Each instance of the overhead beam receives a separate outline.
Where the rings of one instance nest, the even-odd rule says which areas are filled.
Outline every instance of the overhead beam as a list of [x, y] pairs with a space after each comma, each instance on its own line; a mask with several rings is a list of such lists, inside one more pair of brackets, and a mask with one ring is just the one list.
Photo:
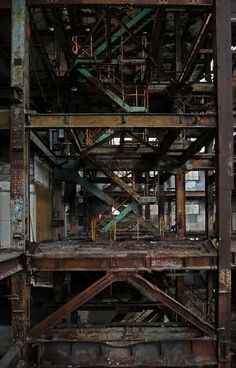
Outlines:
[[[127, 5], [127, 0], [58, 0], [54, 1], [48, 0], [30, 0], [30, 7], [42, 5], [50, 5], [50, 6], [62, 4], [63, 5], [94, 5], [99, 4], [106, 5], [104, 4], [117, 5]], [[169, 6], [189, 6], [193, 7], [202, 6], [206, 6], [208, 7], [214, 5], [214, 0], [198, 0], [196, 1], [190, 0], [137, 0], [132, 0], [132, 5], [145, 5], [145, 6], [149, 5], [164, 6], [164, 7]], [[10, 5], [10, 0], [2, 0], [1, 3], [0, 8], [9, 8], [11, 4]]]
[[[124, 113], [122, 114], [44, 114], [28, 114], [28, 120], [26, 124], [26, 128], [94, 128], [113, 128], [111, 127], [122, 128], [136, 127], [161, 128], [216, 128], [216, 117], [212, 114], [172, 114], [168, 115], [164, 114], [147, 114], [149, 113], [129, 114]], [[6, 126], [6, 116], [5, 118], [5, 128]]]
[[129, 342], [133, 341], [140, 342], [156, 341], [177, 340], [188, 340], [192, 338], [201, 340], [201, 333], [196, 328], [175, 326], [166, 327], [162, 326], [119, 326], [117, 327], [112, 325], [108, 327], [98, 326], [95, 327], [85, 326], [78, 328], [51, 329], [42, 336], [36, 339], [32, 339], [32, 342], [71, 341], [96, 342], [118, 342], [125, 341]]
[[[140, 159], [134, 155], [130, 154], [130, 157], [124, 158], [117, 157], [117, 161], [116, 159], [110, 161], [110, 167], [113, 171], [117, 169], [117, 162], [120, 161], [127, 171], [141, 172], [148, 171], [158, 170], [158, 165], [153, 164], [151, 159], [146, 158]], [[214, 160], [212, 159], [197, 158], [189, 160], [184, 164], [187, 171], [191, 171], [194, 170], [198, 171], [205, 170], [214, 170], [215, 166]], [[69, 160], [70, 165], [69, 167], [63, 166], [63, 173], [57, 179], [64, 180], [74, 181], [75, 177], [75, 171], [78, 167], [78, 162], [75, 158], [75, 161]], [[166, 165], [162, 160], [159, 165], [159, 169], [168, 170], [172, 171], [174, 166]], [[97, 170], [95, 165], [86, 160], [85, 164], [84, 166], [86, 170]], [[107, 178], [103, 178], [104, 182], [110, 182], [110, 179]], [[96, 182], [96, 178], [90, 178], [89, 180], [92, 182]], [[112, 152], [109, 150], [112, 154], [116, 154], [117, 151]], [[72, 161], [74, 163], [72, 166]], [[64, 179], [62, 178], [64, 174]]]

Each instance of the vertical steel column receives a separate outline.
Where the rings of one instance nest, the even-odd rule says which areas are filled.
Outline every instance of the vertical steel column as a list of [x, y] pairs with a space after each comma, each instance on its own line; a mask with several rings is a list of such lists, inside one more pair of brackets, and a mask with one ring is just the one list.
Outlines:
[[62, 288], [63, 281], [65, 276], [64, 277], [64, 273], [60, 272], [54, 272], [53, 275], [53, 290], [54, 302], [61, 302], [63, 300], [62, 291], [63, 291]]
[[184, 171], [180, 171], [176, 173], [176, 220], [177, 234], [180, 239], [181, 239], [185, 238], [186, 228], [186, 224], [185, 205], [186, 201], [185, 194], [185, 173]]
[[158, 203], [158, 234], [160, 239], [163, 239], [164, 235], [164, 184], [160, 184], [159, 194]]
[[[145, 195], [148, 196], [150, 195], [149, 180], [149, 172], [146, 172], [145, 175], [146, 180], [145, 191]], [[145, 206], [145, 220], [150, 221], [151, 215], [150, 207], [150, 203], [147, 203]]]
[[26, 57], [26, 21], [27, 15], [25, 3], [25, 0], [12, 0], [12, 40], [11, 63], [11, 90], [12, 94], [11, 117], [11, 191], [10, 195], [11, 217], [11, 246], [19, 250], [24, 250], [25, 244], [25, 162], [26, 158], [25, 139], [25, 131], [24, 127], [25, 119], [25, 111], [26, 77], [28, 73], [26, 69], [27, 62]]
[[[213, 180], [209, 180], [214, 177], [214, 172], [212, 171], [207, 170], [206, 172], [205, 170], [205, 225], [206, 237], [208, 238], [214, 235], [215, 227], [214, 228], [215, 216], [215, 198], [213, 189], [214, 187], [213, 183], [214, 184]], [[211, 143], [206, 145], [206, 153], [210, 153], [209, 154], [213, 153], [213, 147], [214, 143], [212, 141]]]
[[233, 188], [233, 145], [232, 92], [232, 64], [231, 41], [231, 0], [216, 0], [215, 18], [216, 22], [216, 62], [217, 102], [218, 124], [217, 147], [218, 158], [217, 161], [217, 176], [216, 180], [217, 196], [217, 228], [219, 239], [219, 278], [218, 301], [218, 351], [219, 367], [230, 367], [230, 325], [231, 303], [231, 204], [231, 192]]
[[209, 238], [213, 236], [214, 234], [214, 201], [213, 188], [213, 184], [209, 183], [209, 171], [206, 171], [205, 174], [205, 221], [206, 237]]
[[[182, 276], [176, 276], [176, 300], [182, 304], [184, 305], [185, 297], [184, 298], [185, 284], [185, 279], [184, 275]], [[179, 316], [177, 314], [177, 322], [178, 320], [180, 322], [184, 320]]]
[[174, 16], [175, 34], [175, 55], [176, 61], [175, 59], [176, 75], [176, 79], [177, 81], [180, 75], [178, 74], [180, 73], [182, 69], [181, 54], [181, 44], [182, 46], [181, 37], [181, 32], [180, 19], [180, 15], [177, 13], [175, 13]]
[[[13, 248], [24, 252], [25, 248], [26, 232], [26, 208], [25, 203], [27, 187], [26, 184], [25, 170], [28, 159], [27, 155], [28, 151], [27, 146], [27, 140], [25, 140], [25, 108], [27, 107], [28, 91], [28, 39], [27, 31], [28, 17], [25, 0], [12, 0], [12, 17], [11, 38], [12, 42], [11, 49], [11, 91], [12, 95], [11, 116], [11, 149], [11, 158], [10, 156], [11, 167], [10, 171], [11, 177], [10, 197], [11, 217], [11, 244]], [[13, 336], [15, 341], [23, 340], [26, 335], [26, 331], [28, 327], [28, 301], [29, 299], [27, 283], [27, 274], [23, 271], [12, 276], [12, 320]]]
[[213, 313], [214, 309], [213, 307], [214, 291], [216, 288], [216, 276], [214, 271], [209, 271], [207, 274], [207, 321], [211, 323], [214, 321], [214, 315]]

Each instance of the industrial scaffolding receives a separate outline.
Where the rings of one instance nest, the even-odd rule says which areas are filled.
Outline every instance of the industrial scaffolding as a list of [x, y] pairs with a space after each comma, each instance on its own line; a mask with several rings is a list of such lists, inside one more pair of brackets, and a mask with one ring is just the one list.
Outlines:
[[[0, 108], [0, 130], [10, 136], [10, 246], [0, 248], [0, 280], [7, 281], [10, 292], [13, 345], [0, 361], [0, 367], [190, 367], [217, 367], [226, 368], [231, 366], [231, 271], [236, 265], [236, 248], [232, 239], [232, 192], [234, 188], [233, 84], [234, 54], [231, 39], [231, 2], [227, 0], [133, 0], [131, 4], [122, 0], [107, 1], [97, 0], [14, 0], [1, 2], [0, 10], [11, 16], [10, 83], [9, 108]], [[38, 186], [36, 190], [42, 201], [35, 206], [42, 222], [32, 221], [32, 184], [37, 172], [32, 159], [34, 152], [41, 168], [46, 163], [49, 168], [50, 193]], [[188, 231], [186, 224], [186, 200], [193, 197], [204, 199], [205, 227], [202, 231]], [[191, 171], [204, 172], [205, 187], [203, 192], [186, 190], [186, 173]], [[44, 287], [39, 304], [35, 287], [41, 283]], [[174, 189], [166, 184], [174, 174]], [[64, 200], [66, 210], [61, 214], [59, 203]], [[50, 50], [52, 38], [54, 49]], [[50, 288], [52, 296], [47, 296]]]

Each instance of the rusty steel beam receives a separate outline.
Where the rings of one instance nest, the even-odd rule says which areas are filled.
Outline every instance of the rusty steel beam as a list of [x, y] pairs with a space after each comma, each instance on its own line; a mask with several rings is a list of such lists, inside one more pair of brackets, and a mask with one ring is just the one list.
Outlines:
[[152, 31], [151, 42], [151, 48], [152, 56], [162, 62], [162, 56], [161, 49], [163, 44], [164, 36], [164, 32], [162, 32], [162, 28], [163, 30], [165, 25], [167, 14], [165, 7], [163, 10], [163, 8], [161, 9], [157, 9], [156, 12]]
[[65, 362], [65, 366], [79, 367], [83, 368], [94, 367], [106, 368], [111, 367], [125, 367], [129, 368], [136, 367], [138, 368], [149, 367], [155, 368], [160, 367], [204, 367], [211, 366], [215, 367], [217, 363], [215, 342], [213, 341], [189, 339], [189, 341], [158, 341], [146, 343], [139, 342], [135, 344], [115, 344], [74, 342], [61, 342], [58, 344], [54, 342], [43, 344], [42, 361], [46, 361], [48, 367], [61, 367], [61, 362]]
[[12, 43], [11, 66], [11, 85], [13, 102], [11, 106], [11, 127], [10, 134], [11, 144], [10, 151], [11, 167], [10, 171], [11, 181], [10, 191], [11, 227], [11, 244], [14, 249], [24, 250], [25, 244], [25, 159], [26, 151], [25, 142], [25, 107], [27, 106], [28, 82], [27, 80], [28, 76], [28, 56], [26, 40], [26, 24], [27, 14], [25, 0], [18, 1], [13, 1], [12, 12]]
[[[217, 261], [217, 254], [208, 254], [201, 254], [185, 256], [172, 255], [148, 257], [143, 256], [137, 257], [128, 257], [125, 259], [115, 256], [101, 256], [97, 257], [96, 254], [93, 259], [88, 255], [77, 258], [75, 254], [68, 256], [66, 254], [61, 258], [45, 255], [45, 259], [35, 256], [31, 257], [28, 266], [28, 270], [33, 271], [102, 271], [119, 271], [123, 269], [127, 269], [130, 271], [134, 270], [138, 268], [142, 271], [172, 271], [176, 269], [181, 270], [215, 270], [218, 268]], [[234, 265], [235, 268], [236, 261]]]
[[[24, 252], [27, 228], [26, 223], [27, 214], [26, 200], [27, 182], [26, 169], [28, 161], [28, 137], [25, 133], [25, 111], [29, 106], [29, 49], [28, 30], [29, 16], [25, 0], [12, 1], [11, 18], [12, 22], [11, 31], [11, 81], [12, 103], [10, 113], [11, 124], [10, 131], [10, 206], [11, 248]], [[29, 309], [28, 302], [27, 277], [26, 272], [22, 271], [11, 275], [11, 294], [14, 296], [11, 300], [12, 324], [14, 342], [24, 340], [28, 326], [28, 313]], [[23, 358], [25, 353], [24, 349]]]
[[26, 128], [30, 129], [33, 128], [42, 128], [46, 129], [51, 128], [112, 128], [128, 128], [132, 127], [165, 128], [216, 128], [216, 117], [212, 114], [172, 114], [168, 115], [164, 114], [144, 114], [141, 113], [137, 114], [72, 114], [28, 114], [28, 118], [26, 124]]
[[128, 131], [127, 134], [128, 135], [132, 138], [136, 140], [140, 143], [149, 148], [154, 152], [156, 157], [154, 161], [156, 166], [158, 166], [158, 164], [161, 159], [165, 161], [171, 161], [171, 160], [166, 154], [169, 149], [174, 141], [175, 141], [178, 135], [179, 131], [178, 129], [173, 129], [169, 134], [168, 132], [159, 146], [158, 144], [158, 147], [153, 146], [152, 144], [144, 140], [131, 132]]
[[6, 130], [10, 129], [10, 125], [11, 119], [10, 110], [6, 109], [2, 109], [1, 111], [0, 109], [0, 130]]
[[185, 238], [186, 234], [186, 216], [185, 211], [186, 213], [186, 208], [185, 203], [186, 205], [185, 184], [185, 171], [181, 170], [179, 170], [176, 174], [175, 178], [176, 182], [176, 224], [177, 236], [181, 239]]
[[90, 157], [89, 159], [97, 168], [99, 170], [105, 174], [106, 176], [110, 178], [113, 183], [123, 190], [138, 203], [142, 203], [142, 199], [140, 195], [131, 187], [123, 180], [117, 175], [107, 166], [107, 162], [105, 160], [105, 164], [95, 159]]
[[[171, 129], [175, 128], [180, 129], [187, 128], [191, 128], [195, 129], [200, 128], [216, 128], [216, 116], [213, 114], [169, 114], [171, 115], [163, 114], [141, 114], [136, 115], [122, 114], [96, 114], [28, 114], [27, 117], [26, 128], [40, 128], [42, 129], [57, 128], [123, 128], [142, 127], [153, 128], [166, 128]], [[10, 129], [10, 111], [5, 109], [0, 111], [0, 130], [6, 130]], [[233, 117], [234, 126], [236, 129], [236, 116]]]
[[[198, 114], [200, 115], [192, 114], [173, 114], [169, 115], [165, 114], [140, 114], [136, 115], [118, 114], [95, 114], [90, 114], [28, 114], [27, 122], [25, 126], [27, 128], [43, 128], [47, 129], [52, 128], [107, 128], [111, 127], [118, 128], [140, 127], [159, 128], [175, 128], [179, 129], [186, 128], [216, 128], [216, 118], [214, 114]], [[10, 129], [10, 110], [4, 109], [0, 111], [0, 130], [6, 130]], [[236, 127], [236, 114], [233, 117], [233, 123], [235, 129]]]
[[[170, 5], [171, 6], [182, 6], [186, 5], [191, 6], [212, 6], [213, 4], [213, 0], [163, 0], [132, 0], [132, 5], [149, 5], [166, 6]], [[125, 5], [127, 4], [127, 0], [72, 0], [56, 0], [56, 4], [60, 3], [64, 5], [69, 4], [79, 5], [88, 4], [102, 4], [120, 5], [124, 4]], [[41, 5], [50, 3], [51, 4], [55, 3], [53, 0], [53, 2], [49, 0], [31, 0], [31, 5]]]
[[210, 178], [213, 173], [213, 171], [208, 171], [208, 169], [205, 173], [205, 211], [206, 221], [205, 219], [206, 234], [207, 238], [213, 237], [214, 235], [214, 224], [215, 210], [214, 206], [215, 202], [215, 192], [213, 184], [210, 184]]
[[197, 36], [192, 48], [189, 56], [185, 64], [182, 72], [180, 75], [178, 82], [182, 83], [188, 79], [190, 73], [194, 63], [198, 55], [199, 51], [206, 36], [207, 29], [209, 28], [210, 22], [212, 18], [212, 14], [210, 13], [206, 18], [202, 25], [202, 26], [198, 35]]
[[192, 248], [190, 242], [186, 249], [175, 247], [169, 248], [167, 242], [165, 248], [159, 248], [156, 244], [155, 249], [151, 248], [149, 250], [143, 249], [139, 254], [135, 251], [125, 249], [118, 251], [115, 249], [103, 249], [102, 251], [86, 246], [85, 249], [81, 248], [76, 252], [67, 248], [58, 252], [56, 247], [53, 252], [44, 250], [43, 252], [38, 251], [35, 255], [28, 256], [27, 262], [29, 271], [114, 271], [121, 271], [125, 269], [131, 271], [138, 269], [141, 271], [169, 271], [177, 269], [182, 270], [217, 270], [217, 251], [212, 251], [209, 253], [200, 249]]
[[[190, 158], [195, 156], [202, 148], [205, 145], [213, 140], [215, 133], [210, 130], [207, 130], [200, 135], [182, 154], [178, 159], [172, 166], [172, 170], [176, 169], [175, 168], [179, 170]], [[168, 180], [171, 176], [173, 172], [167, 172], [162, 174], [160, 178], [160, 182], [163, 183]]]
[[[155, 5], [160, 7], [165, 6], [169, 6], [173, 7], [177, 6], [202, 7], [209, 7], [213, 6], [214, 2], [213, 0], [156, 0], [132, 0], [132, 5], [141, 5], [145, 6], [150, 5]], [[60, 5], [58, 4], [65, 5], [102, 5], [106, 4], [109, 5], [128, 5], [127, 0], [55, 0], [57, 1], [51, 0], [30, 0], [30, 6], [32, 7], [44, 5]], [[10, 8], [11, 4], [10, 0], [1, 0], [0, 4], [0, 8]]]
[[180, 157], [178, 166], [180, 166], [182, 164], [183, 164], [192, 157], [194, 157], [204, 146], [212, 141], [214, 137], [214, 132], [213, 132], [209, 130], [205, 132], [204, 132], [192, 143], [190, 145], [183, 153]]
[[13, 252], [15, 253], [1, 254], [0, 255], [0, 280], [1, 280], [14, 274], [22, 270], [23, 270], [23, 264], [20, 259], [20, 257], [21, 253], [19, 253]]
[[[173, 167], [161, 161], [159, 165], [153, 165], [153, 163], [149, 157], [141, 159], [131, 153], [126, 153], [130, 156], [127, 158], [117, 157], [117, 159], [110, 159], [110, 170], [117, 170], [117, 161], [122, 162], [123, 167], [128, 171], [141, 172], [161, 169], [168, 170], [168, 169], [172, 170]], [[214, 170], [215, 166], [214, 164], [214, 160], [210, 159], [201, 159], [196, 157], [195, 159], [189, 160], [184, 165], [187, 171], [198, 170], [196, 171], [209, 170]], [[72, 175], [71, 179], [74, 179], [78, 176], [75, 174], [77, 167], [77, 162], [75, 161], [74, 168], [67, 168], [61, 169], [58, 173], [63, 181], [63, 176], [70, 181], [68, 175]], [[86, 170], [97, 170], [95, 165], [94, 165], [87, 160], [84, 160], [84, 166]], [[107, 146], [109, 152], [113, 155], [115, 155], [118, 148], [110, 150]], [[102, 180], [100, 177], [100, 181], [106, 182], [110, 182], [110, 179], [104, 177]], [[96, 182], [96, 177], [88, 179], [92, 182]], [[72, 162], [72, 160], [69, 161]]]
[[[203, 82], [198, 82], [200, 83], [195, 83], [191, 84], [192, 89], [192, 93], [201, 93], [212, 94], [214, 91], [214, 85], [213, 83]], [[151, 94], [161, 94], [168, 88], [169, 84], [163, 84], [152, 83], [148, 84], [148, 92]]]
[[79, 294], [77, 295], [68, 302], [54, 312], [32, 328], [30, 330], [28, 334], [29, 337], [34, 337], [40, 335], [47, 330], [53, 325], [60, 320], [66, 315], [73, 311], [96, 295], [103, 290], [108, 286], [114, 282], [117, 278], [114, 273], [110, 273], [101, 278], [97, 281], [91, 285]]
[[202, 334], [198, 329], [190, 327], [174, 326], [114, 326], [113, 324], [109, 326], [82, 326], [79, 328], [73, 328], [51, 329], [38, 338], [34, 338], [27, 340], [30, 342], [39, 342], [62, 341], [98, 342], [119, 342], [123, 341], [130, 342], [139, 342], [162, 341], [174, 340], [178, 341], [181, 340], [202, 339]]
[[[160, 145], [157, 152], [159, 156], [161, 156], [168, 152], [172, 145], [175, 141], [177, 138], [180, 131], [178, 129], [174, 129], [170, 131], [166, 133], [166, 134], [163, 138], [160, 143]], [[160, 160], [159, 158], [158, 163]]]
[[136, 288], [143, 294], [152, 300], [156, 300], [161, 302], [167, 307], [195, 326], [204, 333], [210, 336], [216, 336], [216, 331], [214, 327], [188, 309], [170, 296], [138, 274], [129, 274], [127, 278], [128, 283], [129, 283]]
[[48, 80], [50, 83], [53, 89], [55, 90], [57, 86], [57, 83], [55, 71], [53, 67], [47, 52], [44, 46], [38, 30], [36, 26], [36, 21], [35, 23], [32, 16], [31, 18], [30, 25], [32, 34], [33, 46], [37, 47], [37, 52], [41, 61], [45, 68], [47, 74], [49, 78]]
[[34, 131], [30, 131], [30, 140], [41, 152], [53, 165], [56, 165], [57, 163], [57, 159], [55, 155], [50, 149], [43, 141]]
[[14, 342], [23, 341], [25, 340], [27, 330], [29, 327], [29, 319], [28, 312], [30, 307], [29, 304], [28, 285], [29, 281], [24, 270], [11, 276], [11, 297], [12, 295], [11, 302], [12, 322], [13, 334]]
[[216, 0], [215, 15], [216, 41], [216, 61], [217, 101], [217, 108], [218, 130], [216, 144], [218, 155], [216, 170], [216, 191], [217, 195], [216, 200], [216, 213], [217, 233], [219, 240], [219, 264], [218, 307], [217, 312], [218, 326], [218, 356], [219, 362], [218, 367], [230, 368], [231, 364], [230, 339], [230, 332], [231, 320], [229, 317], [231, 314], [231, 192], [234, 187], [233, 166], [233, 129], [232, 118], [233, 106], [232, 83], [231, 24], [231, 0], [226, 0], [223, 2], [220, 0]]
[[141, 50], [142, 50], [149, 60], [150, 64], [151, 63], [157, 67], [158, 69], [159, 74], [161, 74], [165, 79], [171, 83], [171, 79], [168, 73], [165, 69], [162, 63], [160, 63], [158, 58], [156, 56], [155, 59], [152, 55], [152, 52], [149, 51], [149, 48], [145, 47], [138, 39], [135, 35], [126, 25], [122, 20], [121, 18], [117, 16], [116, 18], [120, 24], [125, 30], [129, 35], [130, 37]]

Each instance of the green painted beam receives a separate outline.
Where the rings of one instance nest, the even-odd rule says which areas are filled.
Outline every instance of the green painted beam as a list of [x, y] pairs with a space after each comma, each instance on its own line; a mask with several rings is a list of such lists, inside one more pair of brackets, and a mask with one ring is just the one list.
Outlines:
[[109, 97], [118, 105], [127, 112], [131, 113], [138, 112], [145, 112], [147, 111], [145, 107], [141, 106], [130, 106], [127, 104], [118, 96], [108, 88], [96, 78], [94, 77], [88, 69], [84, 68], [79, 68], [78, 71], [87, 79], [95, 85], [101, 90]]
[[[72, 179], [74, 178], [71, 178], [71, 182], [76, 180], [76, 183], [81, 185], [82, 186], [92, 194], [104, 202], [109, 206], [112, 207], [114, 206], [114, 202], [113, 198], [108, 195], [85, 179], [81, 177], [77, 174], [75, 180]], [[70, 181], [70, 178], [68, 178], [69, 179]]]
[[[131, 29], [133, 27], [139, 22], [147, 16], [153, 10], [150, 8], [146, 8], [141, 11], [133, 18], [126, 24], [127, 28]], [[124, 28], [122, 28], [116, 32], [111, 38], [111, 43], [114, 43], [126, 32]], [[108, 46], [107, 42], [105, 41], [96, 49], [94, 53], [96, 57], [97, 56], [100, 55]]]
[[[86, 68], [79, 68], [78, 70], [84, 77], [88, 79], [106, 94], [110, 98], [115, 102], [123, 109], [127, 112], [132, 113], [147, 112], [147, 109], [143, 106], [130, 106], [127, 104], [118, 96], [112, 91], [100, 82], [95, 78], [93, 76]], [[135, 26], [134, 34], [144, 27], [152, 18], [147, 16], [152, 12], [152, 8], [146, 8], [141, 11], [132, 19], [126, 25], [128, 29], [130, 29]], [[115, 43], [122, 35], [126, 33], [125, 29], [122, 28], [116, 32], [111, 38], [111, 43]], [[95, 56], [100, 55], [108, 46], [106, 41], [98, 47], [94, 52]], [[123, 42], [124, 43], [130, 39], [130, 35], [125, 35]], [[141, 25], [137, 25], [141, 20], [145, 20]], [[115, 51], [119, 46], [119, 45], [113, 50]]]
[[[146, 20], [141, 23], [143, 24], [138, 25], [138, 23], [133, 31], [132, 31], [134, 35], [137, 33], [144, 27], [152, 20], [154, 19], [154, 15], [150, 17], [146, 17], [145, 19]], [[132, 37], [128, 34], [126, 34], [123, 38], [123, 44], [124, 44]], [[112, 51], [113, 52], [117, 50], [118, 48], [119, 50], [120, 45], [118, 44], [119, 45], [115, 45]]]
[[[55, 178], [58, 180], [66, 180], [79, 184], [89, 191], [92, 194], [101, 200], [109, 206], [111, 207], [118, 208], [119, 204], [114, 202], [113, 198], [87, 181], [87, 180], [81, 177], [80, 177], [78, 173], [74, 174], [66, 175], [65, 172], [60, 173], [57, 171], [55, 171]], [[133, 205], [136, 202], [131, 202], [132, 206], [129, 207], [131, 210], [131, 218], [133, 218], [133, 220], [138, 219], [143, 227], [152, 232], [154, 236], [157, 236], [157, 228], [150, 222], [146, 222], [143, 218], [139, 216], [134, 212], [135, 208]], [[151, 198], [156, 198], [154, 197], [139, 197], [141, 198], [141, 202], [147, 200], [143, 198], [149, 198], [152, 202]], [[123, 207], [122, 211], [121, 212], [127, 208], [127, 207]]]
[[124, 191], [137, 202], [140, 204], [142, 200], [142, 198], [136, 191], [117, 175], [109, 168], [109, 161], [106, 161], [104, 165], [104, 162], [103, 164], [99, 161], [93, 157], [89, 157], [89, 160], [96, 166], [98, 170], [102, 172], [115, 184]]
[[99, 137], [95, 142], [96, 143], [100, 142], [103, 143], [102, 141], [110, 136], [111, 132], [110, 128], [109, 130], [107, 130], [100, 136]]
[[128, 204], [118, 215], [114, 216], [114, 218], [104, 226], [101, 230], [102, 233], [108, 232], [111, 228], [113, 228], [115, 224], [116, 224], [124, 218], [125, 218], [127, 214], [134, 210], [137, 206], [137, 203], [133, 202], [132, 202]]

